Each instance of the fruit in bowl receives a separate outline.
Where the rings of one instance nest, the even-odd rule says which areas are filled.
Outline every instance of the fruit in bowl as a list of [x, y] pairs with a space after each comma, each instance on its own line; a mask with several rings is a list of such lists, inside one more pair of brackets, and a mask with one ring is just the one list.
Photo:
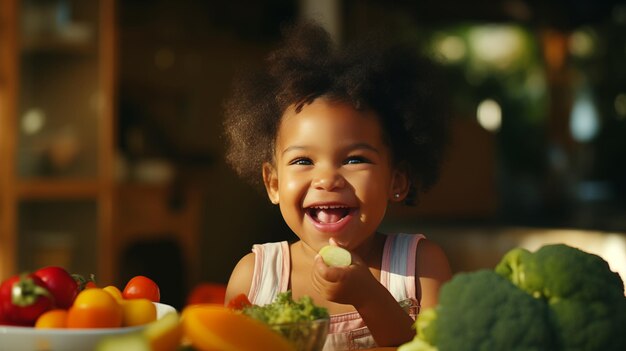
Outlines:
[[2, 340], [0, 349], [4, 350], [19, 351], [46, 350], [53, 350], [92, 351], [98, 349], [98, 344], [104, 339], [112, 337], [117, 337], [139, 333], [147, 333], [149, 329], [152, 329], [152, 325], [161, 322], [168, 314], [176, 315], [174, 307], [164, 304], [158, 303], [154, 303], [157, 313], [157, 321], [146, 325], [138, 326], [111, 328], [93, 328], [89, 329], [85, 328], [76, 329], [64, 328], [44, 329], [31, 327], [9, 326], [4, 326], [0, 325], [0, 340]]
[[148, 277], [137, 276], [127, 283], [124, 292], [112, 285], [102, 288], [97, 287], [93, 281], [89, 287], [83, 279], [77, 279], [62, 267], [45, 267], [32, 273], [23, 273], [4, 280], [0, 285], [0, 349], [16, 351], [23, 350], [93, 350], [101, 339], [111, 336], [123, 335], [141, 331], [148, 325], [168, 314], [177, 311], [171, 306], [159, 303], [160, 298], [158, 285]]

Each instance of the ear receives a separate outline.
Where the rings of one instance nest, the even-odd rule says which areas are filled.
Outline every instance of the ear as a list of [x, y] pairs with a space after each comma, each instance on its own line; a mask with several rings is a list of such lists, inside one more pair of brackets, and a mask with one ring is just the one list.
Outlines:
[[410, 185], [410, 180], [408, 174], [408, 172], [405, 167], [397, 167], [393, 172], [392, 178], [391, 189], [389, 196], [391, 202], [402, 202], [406, 197], [409, 191]]
[[270, 200], [273, 204], [278, 204], [279, 202], [278, 179], [275, 168], [269, 163], [267, 162], [263, 164], [262, 174], [263, 172], [263, 179], [264, 183], [268, 196]]

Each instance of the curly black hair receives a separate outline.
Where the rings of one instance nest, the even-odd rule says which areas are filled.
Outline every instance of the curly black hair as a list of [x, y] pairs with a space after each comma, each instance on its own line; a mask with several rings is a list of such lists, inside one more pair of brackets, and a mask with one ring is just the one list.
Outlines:
[[266, 70], [249, 72], [235, 80], [234, 88], [225, 105], [225, 120], [224, 125], [227, 142], [226, 160], [240, 176], [254, 184], [262, 182], [261, 172], [263, 163], [273, 161], [278, 128], [284, 111], [290, 106], [295, 105], [297, 111], [321, 96], [350, 103], [357, 109], [373, 109], [380, 119], [385, 140], [390, 147], [395, 164], [404, 167], [410, 176], [411, 184], [405, 203], [410, 205], [415, 203], [418, 193], [427, 190], [437, 181], [448, 137], [448, 115], [444, 101], [437, 66], [409, 45], [391, 44], [382, 38], [371, 37], [344, 47], [337, 47], [325, 30], [315, 23], [306, 22], [286, 28], [283, 44], [268, 56]]

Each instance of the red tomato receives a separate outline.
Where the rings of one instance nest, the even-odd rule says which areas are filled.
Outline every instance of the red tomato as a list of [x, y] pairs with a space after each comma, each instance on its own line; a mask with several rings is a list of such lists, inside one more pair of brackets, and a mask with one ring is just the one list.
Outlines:
[[228, 308], [236, 310], [240, 310], [244, 309], [244, 308], [252, 305], [248, 298], [246, 294], [241, 293], [237, 295], [230, 300], [227, 305]]
[[53, 298], [46, 288], [44, 283], [40, 278], [33, 274], [24, 274], [11, 277], [3, 282], [0, 286], [0, 307], [2, 318], [10, 324], [32, 326], [39, 316], [53, 307]]
[[79, 287], [78, 284], [71, 275], [71, 274], [61, 267], [51, 266], [52, 267], [47, 267], [37, 270], [34, 274], [40, 278], [45, 283], [48, 290], [54, 298], [55, 306], [62, 309], [68, 309], [73, 303], [79, 291]]
[[144, 298], [154, 302], [160, 302], [160, 290], [157, 284], [152, 280], [144, 276], [135, 276], [128, 282], [123, 291], [123, 295], [124, 299], [129, 299]]

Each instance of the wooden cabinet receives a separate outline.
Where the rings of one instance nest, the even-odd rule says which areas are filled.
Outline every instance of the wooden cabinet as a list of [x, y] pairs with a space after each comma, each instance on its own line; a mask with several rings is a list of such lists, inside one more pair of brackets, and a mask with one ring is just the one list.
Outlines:
[[74, 272], [86, 274], [94, 272], [104, 281], [111, 281], [114, 275], [113, 246], [114, 163], [115, 87], [116, 72], [115, 53], [115, 0], [2, 0], [0, 7], [0, 280], [21, 271], [34, 269], [43, 264], [62, 264]]

